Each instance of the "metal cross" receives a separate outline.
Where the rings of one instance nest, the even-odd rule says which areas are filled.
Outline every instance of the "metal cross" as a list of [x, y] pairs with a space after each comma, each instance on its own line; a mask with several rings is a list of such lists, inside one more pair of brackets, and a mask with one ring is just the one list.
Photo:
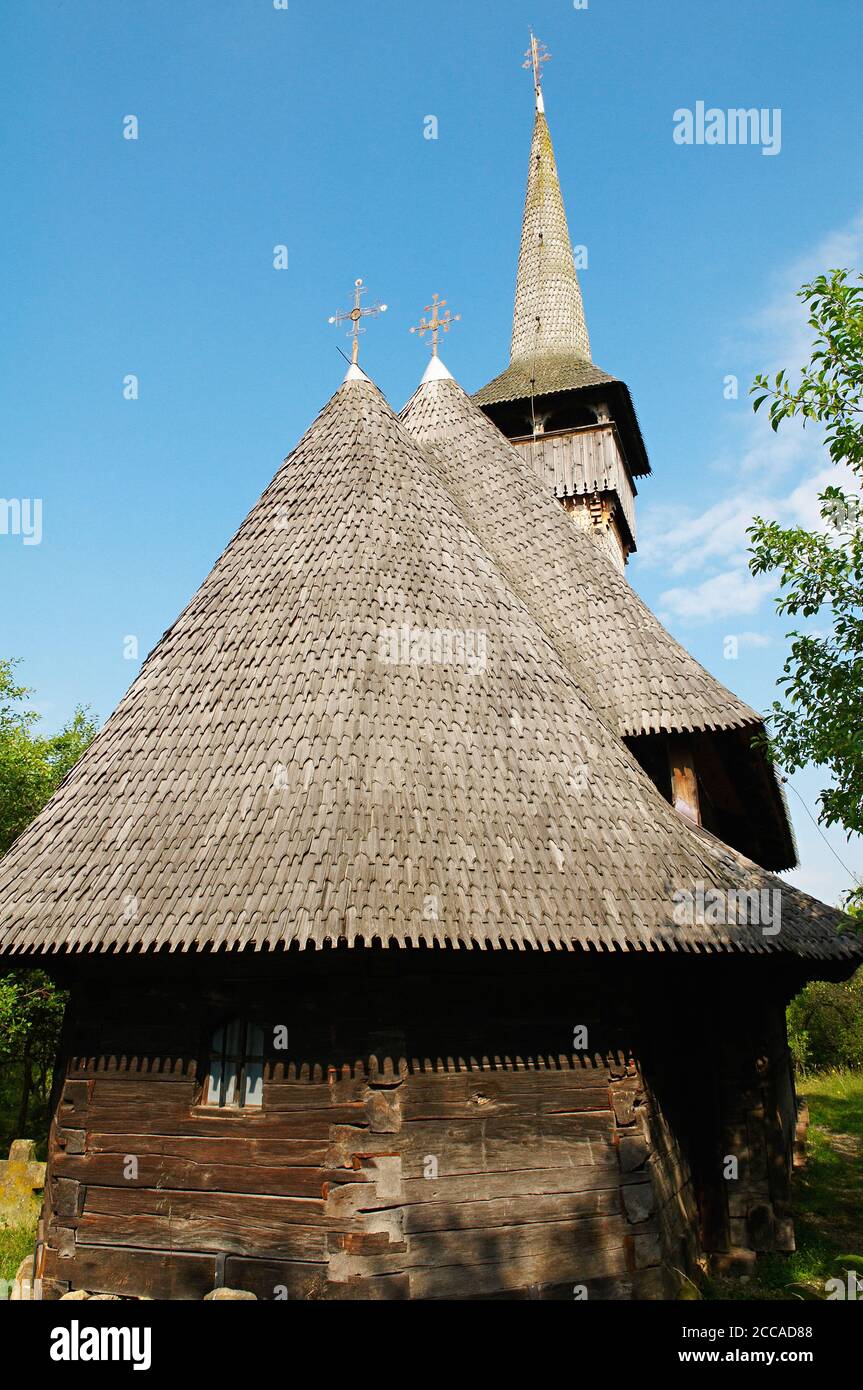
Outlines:
[[525, 60], [522, 66], [527, 69], [533, 68], [535, 90], [539, 95], [542, 79], [542, 64], [548, 61], [552, 56], [548, 51], [546, 45], [541, 41], [530, 30], [530, 46], [525, 55]]
[[340, 324], [350, 321], [352, 326], [347, 335], [352, 338], [352, 364], [357, 365], [359, 352], [359, 335], [366, 331], [361, 325], [362, 318], [369, 316], [374, 317], [386, 311], [388, 306], [384, 304], [378, 304], [362, 306], [360, 297], [367, 292], [360, 277], [359, 278], [355, 280], [354, 305], [350, 310], [341, 310], [327, 320], [331, 324]]
[[418, 333], [421, 338], [427, 330], [432, 334], [432, 356], [438, 356], [438, 338], [441, 331], [448, 332], [452, 324], [460, 320], [461, 314], [452, 315], [449, 309], [442, 315], [438, 312], [448, 303], [445, 299], [441, 299], [438, 293], [434, 293], [431, 305], [425, 306], [425, 313], [433, 315], [429, 321], [424, 316], [418, 325], [409, 329], [411, 333]]

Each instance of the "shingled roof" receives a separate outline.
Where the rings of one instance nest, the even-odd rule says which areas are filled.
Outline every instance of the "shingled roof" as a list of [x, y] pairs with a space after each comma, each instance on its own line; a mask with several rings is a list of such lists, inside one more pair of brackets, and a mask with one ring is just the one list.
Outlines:
[[544, 111], [537, 109], [533, 131], [518, 264], [509, 368], [477, 395], [479, 404], [523, 398], [572, 388], [615, 382], [615, 378], [595, 367], [591, 360], [590, 343], [549, 128]]
[[[622, 737], [739, 729], [762, 734], [762, 717], [722, 685], [676, 641], [638, 596], [604, 549], [587, 532], [576, 526], [537, 478], [527, 459], [507, 441], [448, 373], [423, 383], [400, 415], [401, 420], [426, 451], [471, 525], [514, 589], [552, 641], [565, 664], [589, 684], [591, 703]], [[785, 869], [797, 861], [785, 804], [772, 769], [760, 752], [750, 755], [751, 775], [762, 793], [752, 814], [770, 817], [771, 866]]]
[[[439, 475], [371, 383], [361, 377], [343, 384], [285, 463], [184, 612], [151, 653], [125, 698], [51, 801], [0, 862], [0, 946], [7, 952], [186, 950], [366, 944], [559, 948], [785, 951], [821, 958], [853, 955], [854, 943], [836, 935], [837, 914], [785, 885], [685, 823], [664, 800], [590, 702], [575, 662], [569, 669], [472, 529]], [[675, 924], [673, 894], [701, 885], [752, 891], [773, 886], [783, 892], [782, 931], [773, 937], [756, 925]]]
[[538, 479], [529, 463], [487, 418], [450, 375], [423, 383], [401, 413], [400, 420], [426, 451], [482, 542], [494, 556], [511, 586], [550, 635], [569, 666], [576, 662], [590, 673], [593, 705], [623, 736], [654, 732], [684, 732], [761, 725], [761, 716], [720, 684], [669, 633], [636, 594], [626, 578], [590, 535], [575, 525]]

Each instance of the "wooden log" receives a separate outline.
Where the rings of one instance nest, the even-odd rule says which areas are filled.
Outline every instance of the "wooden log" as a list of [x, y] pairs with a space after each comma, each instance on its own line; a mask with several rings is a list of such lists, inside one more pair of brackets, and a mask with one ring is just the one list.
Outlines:
[[84, 1214], [131, 1215], [139, 1214], [163, 1216], [172, 1213], [179, 1217], [193, 1217], [201, 1211], [203, 1201], [207, 1213], [214, 1216], [232, 1218], [242, 1214], [243, 1218], [260, 1227], [268, 1226], [276, 1232], [290, 1224], [319, 1225], [325, 1229], [336, 1228], [342, 1230], [360, 1226], [349, 1218], [332, 1219], [325, 1214], [325, 1204], [322, 1199], [208, 1192], [204, 1200], [198, 1191], [188, 1192], [173, 1190], [88, 1186], [84, 1202]]
[[256, 1253], [314, 1263], [326, 1263], [328, 1231], [322, 1227], [287, 1225], [280, 1231], [267, 1224], [259, 1227], [241, 1206], [233, 1216], [216, 1215], [209, 1211], [205, 1199], [195, 1216], [138, 1214], [129, 1215], [86, 1212], [77, 1220], [77, 1238], [88, 1245], [123, 1246], [154, 1250], [200, 1252], [225, 1252], [241, 1255]]
[[83, 1198], [83, 1190], [79, 1182], [59, 1177], [54, 1180], [52, 1191], [52, 1206], [54, 1216], [62, 1218], [78, 1216]]
[[[610, 1115], [584, 1114], [567, 1118], [545, 1117], [540, 1126], [526, 1116], [496, 1117], [474, 1122], [447, 1121], [404, 1125], [394, 1145], [386, 1145], [386, 1150], [401, 1154], [404, 1178], [420, 1176], [430, 1155], [436, 1159], [439, 1173], [478, 1172], [504, 1172], [514, 1169], [593, 1165], [595, 1152], [611, 1147], [612, 1120]], [[348, 1164], [351, 1155], [369, 1151], [369, 1137], [358, 1136], [356, 1131], [335, 1127], [328, 1160], [334, 1165]], [[373, 1151], [384, 1151], [380, 1145]]]
[[[519, 1195], [540, 1196], [603, 1189], [617, 1193], [622, 1181], [615, 1151], [610, 1146], [602, 1162], [584, 1167], [573, 1167], [492, 1173], [444, 1174], [435, 1179], [411, 1178], [403, 1180], [401, 1200], [407, 1208], [416, 1204], [442, 1201], [457, 1204], [512, 1198]], [[378, 1199], [368, 1185], [357, 1185], [351, 1179], [343, 1183], [330, 1185], [326, 1210], [334, 1216], [393, 1204], [389, 1199]]]
[[259, 1300], [287, 1301], [324, 1299], [327, 1281], [326, 1267], [318, 1263], [291, 1262], [282, 1260], [231, 1256], [226, 1260], [224, 1278], [226, 1284], [255, 1293]]
[[609, 1246], [580, 1253], [576, 1259], [572, 1252], [553, 1250], [532, 1256], [510, 1257], [502, 1261], [468, 1265], [463, 1264], [412, 1269], [410, 1273], [410, 1292], [413, 1299], [456, 1298], [470, 1299], [497, 1292], [503, 1292], [566, 1283], [571, 1289], [576, 1285], [587, 1285], [589, 1294], [592, 1281], [628, 1275], [626, 1257], [621, 1246]]
[[[442, 1268], [453, 1265], [473, 1266], [504, 1261], [521, 1262], [531, 1259], [550, 1262], [559, 1254], [566, 1262], [565, 1268], [574, 1272], [584, 1259], [604, 1249], [623, 1251], [625, 1224], [618, 1215], [573, 1220], [481, 1229], [446, 1230], [415, 1234], [410, 1237], [407, 1251], [363, 1257], [361, 1270], [368, 1275], [390, 1273], [418, 1268]], [[330, 1276], [337, 1281], [359, 1271], [353, 1256], [332, 1254], [330, 1261]]]
[[404, 1231], [409, 1234], [462, 1229], [495, 1228], [507, 1226], [566, 1221], [576, 1218], [615, 1214], [621, 1212], [620, 1191], [615, 1187], [574, 1193], [565, 1192], [547, 1196], [525, 1195], [485, 1200], [446, 1202], [431, 1202], [405, 1206], [404, 1212]]
[[93, 1132], [87, 1136], [87, 1154], [129, 1154], [185, 1160], [198, 1164], [243, 1165], [258, 1167], [323, 1167], [328, 1147], [327, 1140], [312, 1141], [292, 1138], [267, 1139], [229, 1136], [169, 1136], [145, 1133], [122, 1135]]
[[328, 1140], [333, 1124], [351, 1125], [359, 1130], [369, 1125], [364, 1106], [334, 1108], [332, 1112], [286, 1112], [223, 1110], [207, 1107], [183, 1107], [154, 1113], [151, 1107], [131, 1107], [95, 1108], [86, 1115], [87, 1128], [92, 1131], [116, 1135], [155, 1134], [170, 1137], [198, 1137], [250, 1139]]
[[404, 1101], [434, 1103], [443, 1098], [464, 1102], [477, 1093], [493, 1099], [519, 1099], [529, 1102], [535, 1096], [577, 1095], [585, 1091], [596, 1092], [597, 1099], [594, 1108], [608, 1108], [607, 1090], [611, 1079], [610, 1069], [604, 1066], [600, 1068], [542, 1069], [520, 1072], [491, 1069], [457, 1073], [411, 1073], [404, 1082]]
[[158, 1299], [198, 1300], [216, 1284], [216, 1259], [213, 1255], [157, 1252], [125, 1248], [77, 1245], [72, 1258], [51, 1264], [47, 1277], [62, 1278], [75, 1288], [127, 1296], [146, 1294]]
[[234, 1287], [240, 1287], [255, 1293], [259, 1300], [285, 1301], [338, 1300], [357, 1298], [366, 1301], [408, 1298], [409, 1292], [408, 1276], [400, 1274], [378, 1278], [360, 1278], [342, 1285], [333, 1285], [320, 1265], [290, 1262], [270, 1259], [239, 1257], [227, 1258], [225, 1266], [225, 1281]]
[[498, 1115], [564, 1116], [583, 1113], [607, 1114], [609, 1107], [607, 1087], [578, 1088], [557, 1086], [549, 1077], [548, 1081], [536, 1082], [531, 1089], [510, 1090], [506, 1085], [496, 1080], [489, 1084], [478, 1083], [466, 1088], [459, 1087], [460, 1095], [442, 1085], [437, 1095], [415, 1096], [411, 1087], [407, 1087], [401, 1108], [405, 1122], [441, 1119], [468, 1119]]
[[[53, 1162], [55, 1175], [73, 1178], [81, 1182], [103, 1186], [251, 1193], [320, 1198], [326, 1183], [342, 1181], [346, 1173], [313, 1167], [257, 1167], [246, 1165], [224, 1165], [213, 1162], [199, 1163], [167, 1156], [141, 1155], [138, 1162], [138, 1177], [134, 1181], [125, 1177], [123, 1155], [97, 1154], [78, 1156], [58, 1154]], [[362, 1181], [362, 1174], [353, 1172], [351, 1181]]]

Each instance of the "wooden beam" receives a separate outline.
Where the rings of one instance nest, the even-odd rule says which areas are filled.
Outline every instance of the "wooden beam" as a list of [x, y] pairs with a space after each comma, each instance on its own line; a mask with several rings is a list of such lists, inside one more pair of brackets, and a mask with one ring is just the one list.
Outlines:
[[673, 804], [678, 812], [698, 825], [702, 823], [697, 780], [691, 739], [687, 737], [671, 737], [668, 744]]

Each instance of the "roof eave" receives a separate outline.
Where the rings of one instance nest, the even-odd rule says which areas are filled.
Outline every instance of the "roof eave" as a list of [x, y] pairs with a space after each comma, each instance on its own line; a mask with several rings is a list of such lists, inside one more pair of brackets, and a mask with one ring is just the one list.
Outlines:
[[[570, 364], [572, 372], [593, 375], [595, 379], [576, 385], [563, 385], [550, 389], [544, 389], [541, 377], [537, 376], [540, 387], [534, 394], [533, 399], [540, 402], [553, 396], [566, 394], [585, 401], [611, 396], [618, 406], [615, 416], [628, 468], [633, 477], [648, 476], [652, 471], [641, 429], [629, 389], [625, 382], [589, 364], [574, 361]], [[512, 363], [508, 368], [485, 387], [473, 395], [472, 400], [488, 414], [490, 408], [529, 399], [525, 393], [523, 369]]]

